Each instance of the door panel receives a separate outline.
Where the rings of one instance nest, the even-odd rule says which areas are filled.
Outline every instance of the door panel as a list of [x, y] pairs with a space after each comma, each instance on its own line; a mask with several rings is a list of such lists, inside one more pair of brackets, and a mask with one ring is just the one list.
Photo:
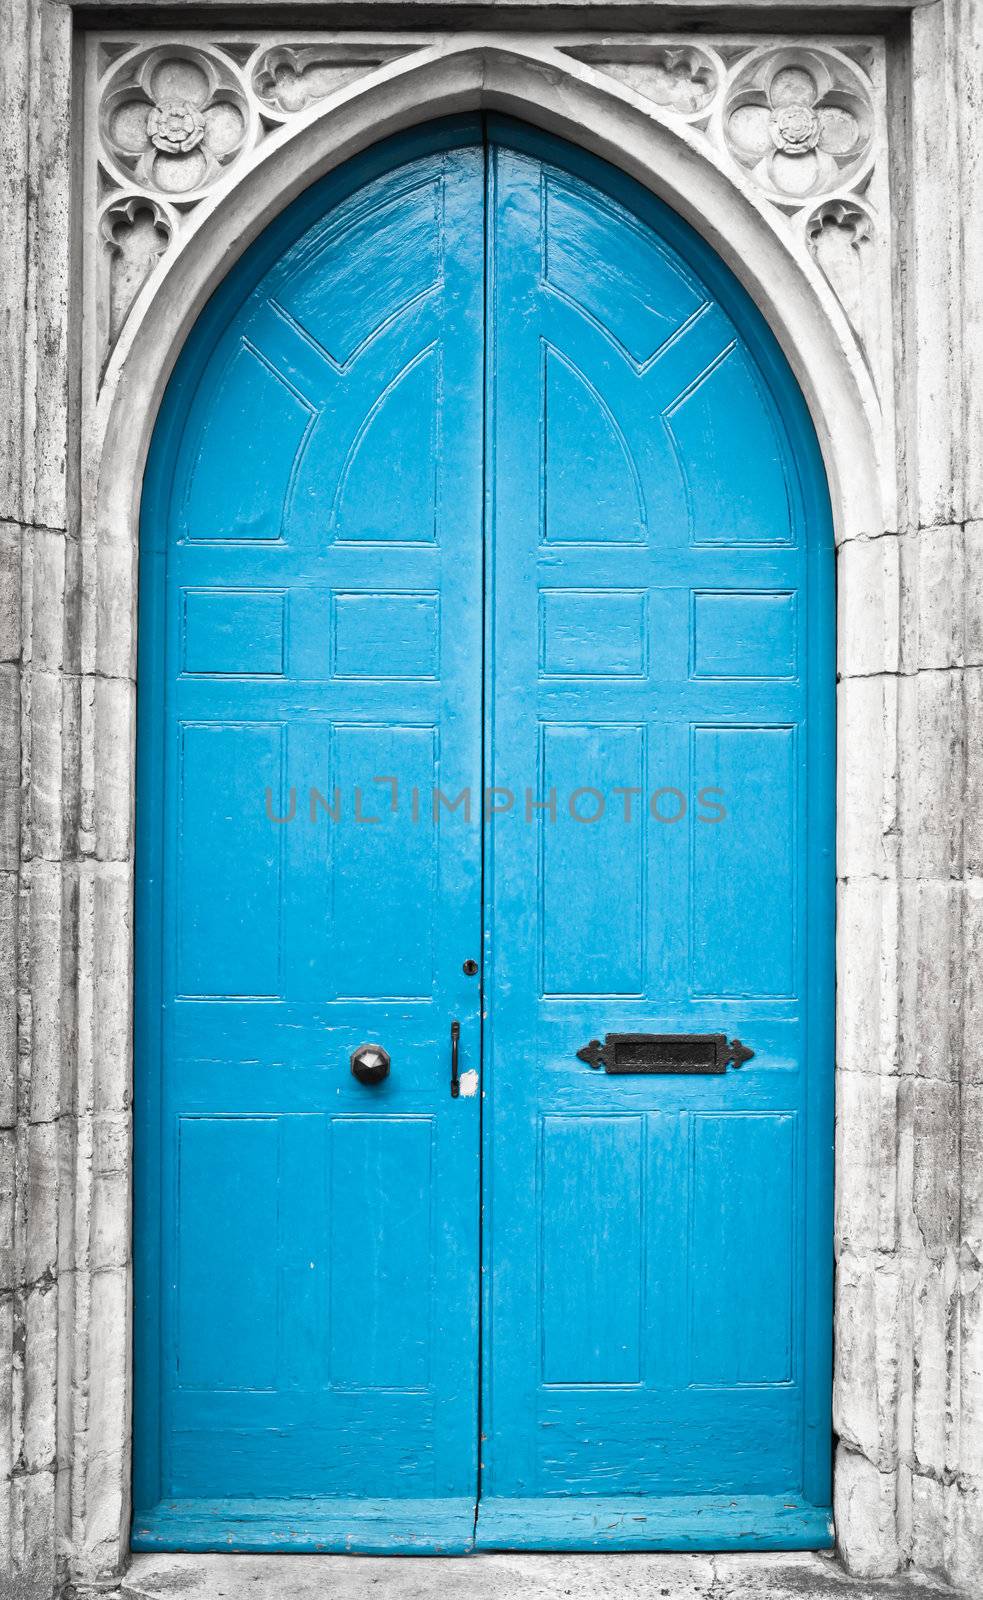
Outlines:
[[[514, 812], [489, 819], [485, 1151], [485, 1391], [480, 1546], [827, 1543], [829, 1427], [818, 1424], [828, 1384], [829, 1239], [812, 1230], [828, 1221], [830, 1034], [829, 739], [833, 674], [827, 646], [831, 538], [814, 449], [800, 469], [801, 410], [779, 411], [774, 354], [749, 305], [679, 220], [606, 169], [505, 124], [491, 157], [490, 232], [489, 548], [494, 552], [487, 685], [491, 782], [521, 795]], [[754, 1059], [721, 1075], [608, 1075], [578, 1059], [578, 1050], [607, 1033], [720, 1033], [748, 1041]]]
[[[480, 793], [484, 156], [473, 124], [428, 141], [393, 171], [371, 157], [287, 214], [274, 258], [238, 270], [169, 390], [144, 499], [143, 768], [141, 951], [146, 982], [140, 1092], [141, 1229], [150, 1232], [162, 1201], [159, 1261], [140, 1264], [138, 1378], [145, 1415], [159, 1406], [158, 1449], [140, 1451], [134, 1544], [461, 1547], [472, 1538], [476, 1476], [479, 1099], [450, 1097], [449, 1022], [460, 1019], [464, 1065], [479, 1064], [480, 986], [461, 966], [480, 951], [480, 850], [461, 821], [433, 822], [430, 794], [444, 774]], [[354, 1080], [348, 1058], [366, 1040], [389, 1050], [391, 1076], [373, 1088]]]

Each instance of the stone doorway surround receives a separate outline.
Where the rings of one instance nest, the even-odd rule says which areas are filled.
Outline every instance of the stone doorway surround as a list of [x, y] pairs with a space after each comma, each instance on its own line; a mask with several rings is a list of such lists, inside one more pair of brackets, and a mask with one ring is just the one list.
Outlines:
[[742, 279], [782, 342], [812, 410], [830, 478], [838, 542], [839, 668], [836, 1330], [834, 1368], [836, 1534], [844, 1568], [870, 1581], [912, 1568], [979, 1591], [983, 1560], [983, 594], [983, 0], [789, 6], [685, 0], [475, 4], [340, 0], [330, 14], [272, 0], [115, 4], [6, 0], [0, 37], [0, 770], [0, 1594], [112, 1591], [126, 1565], [129, 1510], [133, 754], [137, 531], [141, 470], [158, 402], [183, 337], [227, 266], [281, 207], [318, 175], [378, 138], [430, 117], [485, 107], [521, 116], [623, 166], [692, 221]]

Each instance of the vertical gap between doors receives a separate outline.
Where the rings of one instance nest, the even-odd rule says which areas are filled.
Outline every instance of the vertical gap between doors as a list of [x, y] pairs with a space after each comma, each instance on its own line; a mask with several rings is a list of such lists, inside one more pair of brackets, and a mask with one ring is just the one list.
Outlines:
[[483, 338], [482, 347], [482, 445], [481, 478], [482, 531], [481, 585], [482, 629], [480, 708], [481, 744], [480, 771], [481, 797], [479, 810], [481, 863], [480, 884], [479, 1075], [478, 1174], [479, 1191], [477, 1250], [478, 1248], [477, 1443], [473, 1539], [477, 1534], [477, 1523], [481, 1496], [484, 1395], [484, 1330], [486, 1301], [484, 1275], [484, 1161], [486, 1049], [485, 1013], [487, 940], [486, 935], [487, 828], [484, 809], [487, 784], [489, 695], [487, 690], [490, 622], [489, 597], [489, 536], [488, 475], [490, 409], [489, 390], [492, 375], [490, 306], [492, 286], [490, 257], [492, 168], [487, 118], [481, 115], [483, 170], [482, 207]]

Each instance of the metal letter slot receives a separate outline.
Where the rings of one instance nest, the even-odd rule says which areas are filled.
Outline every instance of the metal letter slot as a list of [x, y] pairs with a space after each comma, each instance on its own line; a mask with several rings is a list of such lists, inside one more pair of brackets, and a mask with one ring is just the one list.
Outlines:
[[739, 1068], [755, 1054], [737, 1038], [728, 1042], [725, 1034], [685, 1034], [607, 1033], [602, 1044], [596, 1038], [577, 1052], [577, 1057], [595, 1069], [603, 1066], [606, 1073], [614, 1075], [639, 1074], [723, 1074], [729, 1064]]

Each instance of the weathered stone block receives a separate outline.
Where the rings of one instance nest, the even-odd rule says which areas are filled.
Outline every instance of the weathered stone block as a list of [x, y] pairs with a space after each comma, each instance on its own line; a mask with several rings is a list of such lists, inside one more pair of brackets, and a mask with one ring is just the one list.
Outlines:
[[838, 689], [837, 870], [842, 878], [893, 876], [896, 871], [898, 835], [897, 752], [898, 678], [887, 675], [845, 680]]
[[962, 1171], [961, 1194], [961, 1222], [962, 1242], [979, 1260], [983, 1261], [983, 1083], [976, 1081], [965, 1085], [962, 1091], [960, 1112], [961, 1120], [961, 1149]]
[[927, 670], [953, 667], [962, 664], [964, 648], [964, 545], [962, 528], [958, 526], [929, 527], [900, 539], [902, 615], [900, 665], [907, 675]]
[[960, 671], [928, 671], [899, 681], [899, 722], [898, 741], [901, 802], [900, 821], [902, 832], [901, 869], [905, 877], [946, 879], [960, 875], [961, 861], [963, 790], [965, 765], [961, 675]]
[[22, 1131], [19, 1152], [22, 1164], [19, 1186], [23, 1197], [24, 1219], [23, 1261], [24, 1279], [27, 1284], [53, 1279], [57, 1269], [60, 1177], [59, 1164], [59, 1123], [50, 1121], [26, 1126]]
[[75, 860], [79, 852], [80, 785], [81, 755], [81, 685], [78, 677], [73, 674], [62, 676], [61, 750], [62, 760], [62, 792], [60, 854], [67, 861]]
[[63, 686], [61, 675], [54, 672], [39, 672], [32, 669], [25, 679], [25, 704], [26, 736], [29, 741], [29, 761], [26, 793], [25, 854], [29, 857], [55, 861], [61, 859], [64, 797], [63, 745], [62, 736]]
[[940, 1262], [930, 1264], [916, 1272], [912, 1286], [913, 1384], [912, 1407], [913, 1464], [915, 1473], [928, 1472], [940, 1478], [949, 1466], [947, 1425], [953, 1349], [958, 1333], [959, 1300], [955, 1258], [949, 1255]]
[[959, 1585], [965, 1594], [975, 1600], [980, 1592], [980, 1574], [983, 1569], [983, 1492], [975, 1485], [966, 1484], [953, 1498], [946, 1558], [947, 1576], [952, 1583]]
[[103, 534], [98, 541], [86, 541], [83, 547], [83, 670], [109, 678], [134, 680], [136, 672], [136, 622], [137, 566], [134, 552], [128, 541]]
[[900, 665], [901, 570], [899, 540], [890, 536], [869, 540], [855, 540], [841, 546], [837, 553], [838, 641], [838, 670], [842, 678], [871, 677], [896, 673]]
[[958, 600], [964, 621], [963, 662], [967, 665], [983, 665], [983, 521], [966, 522], [963, 532], [963, 588]]
[[129, 1259], [130, 1169], [130, 1125], [128, 1116], [118, 1114], [94, 1118], [93, 1131], [91, 1225], [89, 1257], [92, 1270], [99, 1271], [108, 1267], [124, 1268]]
[[[983, 11], [979, 0], [962, 0], [953, 10], [956, 38], [953, 51], [956, 76], [954, 101], [959, 117], [961, 165], [960, 177], [964, 275], [961, 281], [963, 370], [965, 406], [964, 436], [967, 441], [983, 439], [983, 298], [979, 291], [979, 265], [983, 258], [983, 126], [980, 114], [980, 86], [983, 81]], [[965, 453], [964, 514], [972, 518], [983, 518], [983, 455], [971, 445]]]
[[19, 886], [17, 874], [0, 872], [0, 1128], [12, 1127], [16, 1121], [18, 1092], [17, 1018], [18, 1012], [18, 983], [17, 979], [18, 947]]
[[963, 890], [959, 883], [948, 880], [926, 880], [902, 884], [900, 892], [900, 1049], [899, 1068], [902, 1074], [953, 1080], [959, 1078], [963, 1040], [962, 1011], [964, 960], [962, 937]]
[[24, 1393], [22, 1455], [24, 1468], [31, 1473], [54, 1466], [55, 1436], [56, 1386], [51, 1378], [57, 1369], [58, 1298], [56, 1285], [50, 1281], [30, 1289], [24, 1299]]
[[10, 8], [0, 53], [0, 212], [5, 220], [0, 235], [0, 516], [18, 521], [22, 517], [22, 475], [23, 455], [26, 273], [29, 217], [28, 196], [28, 115], [29, 32], [24, 15]]
[[[15, 1129], [0, 1130], [0, 1297], [6, 1291], [13, 1291], [17, 1281], [16, 1235], [15, 1228], [15, 1208], [18, 1190], [16, 1184], [17, 1134]], [[0, 1363], [0, 1374], [4, 1371]]]
[[912, 1528], [911, 1559], [920, 1572], [942, 1574], [945, 1566], [946, 1531], [949, 1491], [939, 1479], [914, 1471], [911, 1478], [912, 1507], [911, 1524]]
[[898, 1346], [905, 1329], [900, 1320], [902, 1315], [902, 1281], [896, 1266], [844, 1253], [839, 1258], [836, 1280], [836, 1332], [834, 1368], [834, 1427], [842, 1443], [861, 1453], [882, 1475], [892, 1473], [897, 1463]]
[[898, 983], [897, 956], [899, 901], [896, 883], [869, 878], [840, 883], [837, 896], [837, 962], [838, 984], [837, 1025], [837, 1063], [844, 1071], [889, 1074], [898, 1070]]
[[[0, 1578], [11, 1570], [14, 1534], [10, 1488], [10, 1482], [14, 1459], [13, 1434], [13, 1401], [12, 1384], [13, 1376], [14, 1306], [13, 1295], [0, 1295]], [[0, 1278], [0, 1289], [4, 1282]]]
[[24, 906], [28, 943], [26, 953], [29, 1008], [25, 1020], [29, 1028], [29, 1054], [24, 1059], [29, 1072], [26, 1083], [30, 1121], [49, 1122], [58, 1115], [62, 1098], [62, 1082], [66, 1069], [67, 1026], [72, 1012], [72, 993], [65, 985], [66, 929], [63, 912], [63, 868], [60, 863], [37, 860], [24, 870]]
[[16, 523], [0, 521], [0, 663], [17, 663], [21, 654], [21, 581], [22, 531]]
[[132, 818], [134, 798], [131, 785], [133, 744], [135, 728], [135, 686], [128, 681], [91, 677], [83, 679], [81, 686], [81, 734], [83, 747], [92, 753], [90, 762], [83, 762], [81, 812], [84, 850], [102, 861], [129, 861], [132, 850]]
[[913, 129], [908, 172], [908, 212], [921, 218], [919, 226], [912, 228], [907, 263], [908, 340], [906, 354], [911, 400], [906, 418], [909, 442], [908, 495], [914, 524], [923, 528], [963, 521], [963, 484], [960, 458], [961, 378], [961, 320], [957, 276], [960, 253], [960, 208], [951, 203], [960, 186], [959, 145], [952, 68], [952, 35], [949, 11], [930, 19], [917, 10], [912, 12], [909, 126]]
[[963, 699], [965, 751], [963, 803], [962, 809], [963, 867], [966, 876], [983, 880], [983, 670], [975, 668], [963, 673]]
[[834, 1513], [839, 1551], [849, 1571], [861, 1577], [878, 1577], [892, 1574], [897, 1570], [900, 1559], [895, 1511], [896, 1493], [896, 1474], [892, 1471], [880, 1471], [863, 1455], [841, 1444], [837, 1447], [834, 1476]]
[[54, 1593], [56, 1569], [55, 1475], [51, 1469], [17, 1474], [12, 1481], [12, 1518], [15, 1529], [15, 1568], [37, 1584], [37, 1596]]
[[65, 664], [66, 556], [67, 535], [61, 531], [42, 527], [31, 530], [31, 575], [30, 660], [35, 672], [58, 673]]
[[95, 1273], [91, 1280], [88, 1356], [89, 1428], [85, 1461], [79, 1464], [84, 1476], [86, 1547], [81, 1556], [90, 1571], [112, 1566], [118, 1558], [119, 1541], [129, 1517], [129, 1457], [127, 1445], [128, 1400], [126, 1379], [130, 1334], [130, 1292], [128, 1271], [116, 1268]]
[[15, 665], [0, 666], [0, 871], [16, 870], [20, 855], [20, 795], [21, 791], [20, 748], [21, 687], [19, 670]]
[[73, 264], [72, 171], [72, 20], [69, 12], [35, 4], [29, 72], [32, 134], [28, 150], [32, 219], [27, 260], [25, 350], [29, 386], [22, 444], [24, 460], [23, 520], [58, 529], [67, 528], [70, 511], [70, 399], [69, 364], [71, 344], [68, 312]]
[[132, 869], [127, 864], [91, 863], [83, 867], [80, 877], [79, 944], [79, 1087], [85, 1103], [98, 1115], [123, 1111], [130, 1105], [130, 1044], [132, 1021]]
[[978, 1257], [971, 1254], [960, 1275], [959, 1286], [959, 1327], [957, 1384], [958, 1392], [958, 1463], [961, 1474], [983, 1491], [983, 1268]]
[[897, 1241], [897, 1114], [898, 1078], [869, 1072], [840, 1070], [836, 1083], [836, 1237], [839, 1251], [892, 1251]]
[[934, 1261], [958, 1247], [960, 1168], [959, 1164], [960, 1096], [958, 1084], [930, 1079], [902, 1078], [899, 1096], [899, 1211], [902, 1221], [902, 1238], [913, 1250], [926, 1252]]

